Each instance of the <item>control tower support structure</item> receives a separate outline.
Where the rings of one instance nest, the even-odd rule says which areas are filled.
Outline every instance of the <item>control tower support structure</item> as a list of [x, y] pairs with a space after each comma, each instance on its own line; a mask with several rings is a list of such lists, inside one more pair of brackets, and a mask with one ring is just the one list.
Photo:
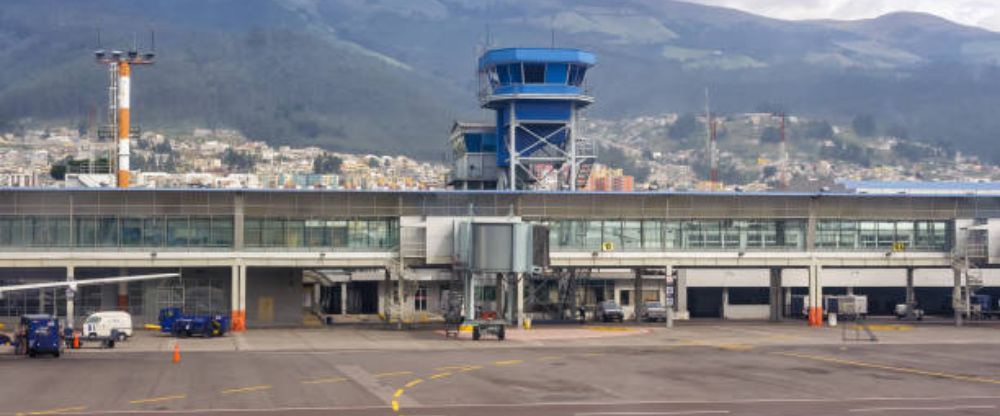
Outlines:
[[546, 189], [575, 190], [586, 185], [591, 166], [596, 157], [596, 150], [593, 142], [582, 137], [578, 128], [578, 112], [595, 101], [587, 94], [584, 84], [586, 73], [596, 62], [595, 54], [575, 49], [549, 48], [506, 48], [488, 50], [479, 58], [480, 99], [481, 107], [495, 111], [496, 121], [498, 189]]

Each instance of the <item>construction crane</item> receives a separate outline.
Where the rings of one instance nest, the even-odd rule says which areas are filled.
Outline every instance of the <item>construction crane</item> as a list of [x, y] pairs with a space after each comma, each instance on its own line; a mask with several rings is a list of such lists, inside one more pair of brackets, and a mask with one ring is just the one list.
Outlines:
[[108, 51], [100, 47], [100, 34], [98, 30], [98, 49], [94, 52], [97, 63], [107, 66], [109, 71], [109, 122], [116, 134], [117, 161], [117, 188], [128, 188], [130, 180], [130, 146], [129, 142], [131, 129], [130, 122], [130, 90], [131, 70], [132, 66], [153, 64], [155, 56], [155, 34], [151, 34], [151, 51], [140, 54], [136, 40], [133, 37], [133, 46], [126, 52], [115, 49]]

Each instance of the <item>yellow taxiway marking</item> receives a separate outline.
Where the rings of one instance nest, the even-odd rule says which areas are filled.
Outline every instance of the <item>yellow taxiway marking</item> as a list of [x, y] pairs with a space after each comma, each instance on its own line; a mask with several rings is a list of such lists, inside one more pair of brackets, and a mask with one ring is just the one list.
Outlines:
[[85, 410], [87, 408], [84, 406], [77, 406], [75, 407], [69, 407], [54, 409], [37, 411], [33, 411], [24, 413], [18, 413], [18, 415], [45, 415], [62, 413], [73, 412], [77, 412]]
[[404, 393], [404, 389], [397, 389], [393, 397], [397, 399]]
[[476, 370], [484, 368], [483, 367], [479, 365], [467, 365], [469, 366], [465, 366], [459, 371], [464, 372], [466, 372]]
[[375, 378], [382, 378], [407, 375], [411, 375], [414, 373], [411, 371], [396, 371], [398, 372], [393, 372], [379, 373], [374, 375]]
[[347, 379], [343, 377], [335, 377], [333, 378], [325, 378], [309, 380], [305, 380], [300, 383], [304, 384], [319, 384], [334, 383], [346, 381]]
[[467, 367], [467, 365], [453, 365], [451, 366], [447, 366], [439, 367], [435, 368], [435, 370], [442, 371], [457, 370], [461, 370]]
[[404, 385], [404, 388], [411, 388], [423, 382], [425, 380], [418, 378], [413, 380], [412, 380]]
[[392, 400], [391, 404], [393, 412], [398, 412], [399, 410], [399, 402], [396, 400]]
[[136, 404], [153, 403], [167, 401], [184, 399], [188, 397], [184, 394], [177, 395], [173, 395], [156, 397], [134, 400], [133, 400], [128, 403], [132, 404]]
[[913, 325], [899, 324], [866, 324], [864, 325], [849, 325], [848, 328], [850, 330], [858, 330], [866, 328], [872, 331], [908, 331], [914, 329]]
[[630, 332], [634, 330], [632, 328], [624, 327], [602, 326], [589, 326], [585, 328], [592, 331], [613, 332]]
[[753, 346], [749, 344], [737, 343], [731, 343], [729, 344], [723, 344], [713, 345], [716, 347], [724, 350], [735, 351], [745, 351], [752, 350]]
[[918, 375], [962, 381], [992, 384], [1000, 384], [1000, 380], [991, 378], [939, 372], [907, 367], [901, 367], [843, 359], [827, 356], [805, 354], [786, 352], [776, 352], [775, 354], [791, 357], [806, 359], [858, 367], [884, 370], [894, 372]]
[[229, 394], [250, 392], [266, 390], [273, 388], [271, 385], [258, 385], [254, 386], [244, 387], [240, 388], [228, 389], [221, 391], [222, 394]]
[[450, 376], [453, 373], [447, 372], [443, 372], [441, 373], [434, 374], [430, 376], [429, 375], [429, 379], [434, 380], [434, 379], [438, 379]]
[[493, 364], [497, 366], [501, 366], [518, 364], [523, 363], [523, 360], [507, 360], [503, 361], [494, 361]]
[[580, 355], [587, 357], [595, 357], [605, 355], [604, 353], [585, 353]]

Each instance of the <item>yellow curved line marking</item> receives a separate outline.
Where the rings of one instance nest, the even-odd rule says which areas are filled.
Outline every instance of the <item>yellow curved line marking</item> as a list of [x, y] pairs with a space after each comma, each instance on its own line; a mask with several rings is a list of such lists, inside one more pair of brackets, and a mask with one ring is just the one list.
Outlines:
[[178, 394], [180, 395], [175, 395], [155, 397], [143, 399], [133, 400], [128, 403], [132, 404], [139, 404], [160, 402], [174, 400], [178, 400], [187, 398], [186, 394]]
[[439, 373], [429, 376], [429, 379], [438, 379], [450, 376], [453, 373], [447, 372], [442, 372], [444, 373]]
[[392, 400], [391, 404], [393, 412], [398, 412], [399, 410], [399, 404], [397, 400]]
[[35, 411], [24, 413], [18, 413], [25, 415], [45, 415], [62, 413], [82, 411], [87, 408], [84, 406], [77, 406], [75, 407], [70, 407], [54, 409], [47, 410]]
[[518, 364], [523, 363], [523, 360], [508, 360], [504, 361], [495, 361], [493, 364], [497, 366], [501, 366]]
[[412, 380], [404, 385], [405, 388], [411, 388], [423, 382], [425, 380], [418, 378], [413, 380]]
[[240, 388], [228, 389], [221, 391], [222, 394], [229, 394], [251, 392], [271, 389], [273, 387], [270, 385], [258, 385], [254, 386], [244, 387]]

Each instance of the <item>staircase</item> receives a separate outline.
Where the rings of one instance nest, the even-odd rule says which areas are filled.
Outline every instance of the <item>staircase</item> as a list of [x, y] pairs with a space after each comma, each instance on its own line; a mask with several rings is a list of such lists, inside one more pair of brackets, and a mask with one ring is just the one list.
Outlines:
[[596, 143], [591, 139], [583, 137], [578, 137], [575, 144], [577, 161], [578, 165], [575, 181], [576, 189], [580, 190], [586, 188], [588, 184], [594, 162], [596, 159]]

